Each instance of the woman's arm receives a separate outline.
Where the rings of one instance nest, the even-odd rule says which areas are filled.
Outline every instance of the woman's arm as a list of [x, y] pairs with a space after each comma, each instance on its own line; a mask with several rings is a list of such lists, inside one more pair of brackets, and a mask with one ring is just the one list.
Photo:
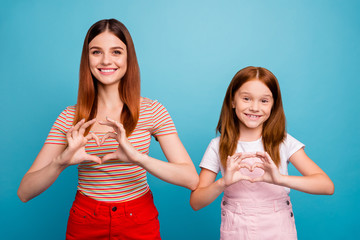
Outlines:
[[270, 157], [267, 153], [257, 153], [259, 157], [263, 160], [263, 164], [257, 164], [257, 167], [261, 167], [265, 171], [264, 175], [254, 181], [263, 181], [286, 187], [300, 191], [312, 194], [319, 194], [332, 195], [334, 192], [334, 184], [324, 171], [318, 166], [308, 157], [303, 149], [301, 149], [296, 152], [290, 157], [290, 161], [295, 167], [303, 176], [295, 176], [281, 175], [278, 170], [276, 166]]
[[96, 156], [85, 153], [85, 145], [89, 139], [94, 139], [99, 145], [99, 140], [95, 134], [91, 133], [86, 136], [83, 136], [85, 129], [94, 123], [95, 119], [87, 122], [83, 120], [70, 129], [66, 135], [68, 145], [54, 144], [45, 144], [39, 153], [30, 169], [24, 176], [20, 184], [18, 191], [18, 195], [21, 201], [26, 202], [37, 196], [50, 187], [64, 169], [68, 166], [77, 164], [85, 160], [90, 160], [101, 164], [101, 159]]
[[144, 168], [150, 173], [155, 176], [169, 183], [185, 187], [191, 190], [196, 189], [199, 181], [199, 177], [194, 166], [192, 161], [186, 150], [180, 140], [177, 134], [168, 134], [170, 135], [158, 136], [157, 138], [168, 162], [166, 162], [156, 159], [144, 154], [141, 157], [137, 163]]
[[37, 196], [50, 187], [60, 174], [65, 168], [65, 166], [62, 166], [56, 163], [55, 159], [65, 150], [66, 145], [49, 144], [45, 144], [39, 153], [30, 169], [28, 171], [24, 176], [21, 182], [17, 192], [18, 196], [22, 202], [26, 202]]

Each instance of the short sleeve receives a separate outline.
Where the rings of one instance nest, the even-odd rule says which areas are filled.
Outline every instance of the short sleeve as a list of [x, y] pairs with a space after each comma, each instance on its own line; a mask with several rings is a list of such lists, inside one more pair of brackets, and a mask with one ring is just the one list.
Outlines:
[[177, 133], [175, 126], [172, 119], [170, 115], [166, 109], [162, 104], [157, 101], [153, 101], [151, 109], [153, 122], [153, 126], [151, 130], [151, 134], [155, 136], [155, 137], [175, 133]]
[[219, 138], [216, 138], [212, 140], [208, 146], [201, 161], [199, 166], [202, 168], [204, 168], [212, 171], [216, 173], [218, 173], [220, 170], [220, 166], [219, 147]]
[[66, 145], [67, 143], [66, 134], [71, 127], [74, 119], [75, 113], [75, 106], [70, 106], [72, 107], [68, 107], [62, 112], [60, 114], [53, 125], [51, 129], [45, 142], [45, 144], [61, 144]]
[[287, 134], [286, 138], [284, 142], [285, 142], [287, 157], [288, 160], [294, 153], [303, 148], [305, 148], [305, 145], [293, 137], [289, 134]]

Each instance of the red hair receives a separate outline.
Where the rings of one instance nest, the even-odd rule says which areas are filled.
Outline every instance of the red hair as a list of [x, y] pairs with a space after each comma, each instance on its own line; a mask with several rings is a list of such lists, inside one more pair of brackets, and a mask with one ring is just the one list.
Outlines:
[[272, 93], [274, 102], [272, 108], [269, 118], [264, 122], [262, 132], [262, 141], [264, 146], [264, 150], [269, 153], [269, 154], [278, 167], [280, 163], [280, 158], [279, 147], [285, 137], [286, 131], [285, 129], [286, 121], [282, 103], [281, 93], [277, 78], [267, 69], [260, 67], [255, 67], [249, 66], [236, 73], [229, 85], [224, 99], [218, 124], [216, 130], [221, 134], [220, 137], [219, 152], [222, 165], [226, 168], [226, 162], [227, 156], [235, 154], [237, 143], [241, 134], [239, 124], [239, 120], [232, 106], [235, 94], [242, 85], [247, 82], [255, 79], [261, 81], [269, 88]]
[[[101, 20], [92, 25], [88, 31], [84, 41], [80, 65], [79, 84], [78, 96], [74, 124], [75, 124], [85, 117], [86, 122], [96, 117], [97, 109], [97, 90], [96, 79], [92, 76], [89, 64], [89, 44], [98, 34], [108, 31], [117, 36], [127, 47], [127, 70], [120, 82], [119, 87], [119, 91], [120, 99], [124, 105], [121, 114], [120, 122], [123, 124], [128, 137], [135, 128], [139, 117], [140, 99], [140, 73], [138, 64], [134, 45], [130, 34], [126, 27], [122, 23], [115, 19], [104, 19], [106, 20]], [[86, 130], [85, 135], [89, 132], [90, 127]]]

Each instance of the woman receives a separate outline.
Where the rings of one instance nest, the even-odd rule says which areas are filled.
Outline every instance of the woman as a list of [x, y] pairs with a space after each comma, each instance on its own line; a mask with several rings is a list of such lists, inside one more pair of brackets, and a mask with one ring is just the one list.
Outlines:
[[[45, 191], [67, 166], [78, 164], [78, 191], [69, 216], [66, 239], [107, 239], [111, 237], [122, 239], [160, 239], [158, 216], [146, 178], [146, 171], [167, 182], [194, 190], [198, 183], [198, 176], [190, 158], [177, 135], [172, 119], [165, 108], [159, 102], [140, 97], [140, 75], [134, 46], [130, 34], [124, 25], [115, 19], [97, 21], [90, 29], [85, 38], [81, 60], [78, 98], [76, 106], [67, 107], [59, 116], [54, 124], [44, 145], [28, 172], [24, 176], [18, 190], [18, 196], [24, 203]], [[161, 161], [148, 156], [151, 135], [155, 137], [159, 142], [168, 162]]]

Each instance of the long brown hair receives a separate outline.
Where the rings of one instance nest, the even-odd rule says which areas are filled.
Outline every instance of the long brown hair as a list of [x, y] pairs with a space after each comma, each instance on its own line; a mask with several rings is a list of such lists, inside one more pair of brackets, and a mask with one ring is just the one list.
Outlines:
[[[130, 34], [126, 27], [122, 23], [115, 19], [105, 19], [97, 22], [91, 26], [87, 33], [84, 41], [80, 65], [79, 87], [74, 124], [78, 123], [83, 117], [87, 121], [95, 117], [97, 112], [97, 88], [96, 81], [91, 72], [89, 64], [89, 44], [98, 34], [108, 31], [117, 36], [127, 47], [127, 70], [120, 82], [119, 87], [119, 91], [120, 99], [124, 104], [121, 114], [120, 121], [123, 124], [128, 137], [136, 126], [139, 117], [140, 99], [140, 73], [138, 64], [134, 45]], [[86, 130], [85, 135], [89, 132], [90, 127]]]
[[226, 162], [227, 156], [232, 155], [235, 153], [238, 141], [241, 133], [240, 131], [239, 120], [232, 106], [235, 94], [242, 85], [248, 81], [256, 79], [264, 83], [269, 88], [272, 93], [274, 101], [269, 118], [264, 122], [262, 132], [262, 141], [264, 146], [264, 150], [269, 153], [269, 154], [277, 166], [279, 166], [280, 158], [279, 147], [285, 137], [286, 131], [285, 127], [286, 121], [282, 103], [281, 93], [277, 78], [275, 77], [273, 73], [266, 69], [261, 67], [255, 67], [249, 66], [237, 72], [229, 85], [224, 99], [218, 124], [216, 130], [221, 134], [220, 137], [219, 152], [222, 165], [226, 168]]

